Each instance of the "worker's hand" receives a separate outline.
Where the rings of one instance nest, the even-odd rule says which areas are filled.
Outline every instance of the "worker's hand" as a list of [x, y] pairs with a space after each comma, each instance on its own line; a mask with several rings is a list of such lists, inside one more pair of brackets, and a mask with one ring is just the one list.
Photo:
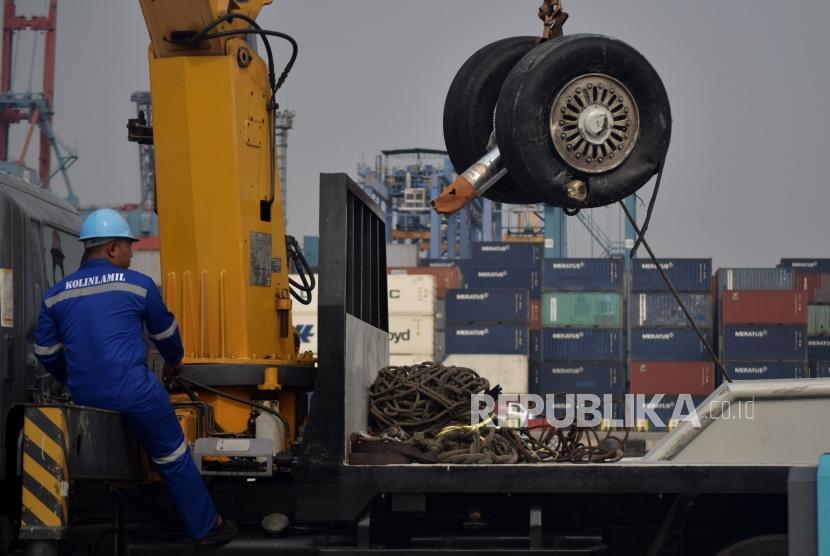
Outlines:
[[180, 360], [177, 364], [171, 365], [165, 362], [163, 369], [163, 380], [164, 384], [168, 386], [179, 376], [180, 376], [183, 370], [183, 365]]

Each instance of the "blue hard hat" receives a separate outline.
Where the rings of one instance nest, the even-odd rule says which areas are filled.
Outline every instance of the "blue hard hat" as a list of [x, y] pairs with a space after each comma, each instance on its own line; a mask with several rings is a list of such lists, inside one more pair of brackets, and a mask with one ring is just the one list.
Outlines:
[[82, 226], [80, 240], [82, 241], [109, 238], [120, 238], [129, 239], [133, 241], [138, 241], [132, 234], [130, 227], [126, 220], [116, 211], [112, 209], [106, 208], [94, 211], [87, 217]]

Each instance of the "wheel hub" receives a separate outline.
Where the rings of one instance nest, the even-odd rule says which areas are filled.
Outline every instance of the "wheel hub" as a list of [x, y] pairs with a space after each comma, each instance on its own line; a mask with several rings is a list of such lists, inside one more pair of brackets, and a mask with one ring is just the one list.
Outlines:
[[600, 173], [609, 171], [619, 166], [631, 153], [639, 137], [640, 123], [637, 105], [628, 89], [616, 79], [602, 74], [591, 74], [576, 78], [562, 89], [553, 104], [550, 119], [550, 132], [556, 151], [570, 166], [587, 173]]

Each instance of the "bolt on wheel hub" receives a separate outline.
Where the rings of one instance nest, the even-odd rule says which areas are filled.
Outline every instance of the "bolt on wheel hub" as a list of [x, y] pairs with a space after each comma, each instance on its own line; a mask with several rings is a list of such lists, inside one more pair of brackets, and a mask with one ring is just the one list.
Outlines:
[[639, 137], [640, 125], [637, 105], [628, 89], [618, 80], [604, 74], [591, 74], [576, 78], [563, 88], [554, 102], [550, 117], [550, 131], [556, 152], [573, 168], [589, 173], [600, 173], [609, 171], [619, 166], [631, 153]]

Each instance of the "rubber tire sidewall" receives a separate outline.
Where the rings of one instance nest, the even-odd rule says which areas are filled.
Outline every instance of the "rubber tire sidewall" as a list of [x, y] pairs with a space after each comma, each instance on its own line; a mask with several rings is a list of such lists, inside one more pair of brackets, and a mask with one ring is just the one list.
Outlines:
[[[669, 146], [672, 122], [669, 99], [662, 81], [654, 68], [640, 53], [622, 41], [601, 35], [579, 34], [544, 43], [532, 50], [515, 65], [502, 87], [496, 117], [496, 131], [501, 152], [508, 172], [529, 196], [536, 196], [551, 205], [573, 208], [589, 208], [612, 204], [636, 192], [654, 175]], [[575, 78], [592, 73], [606, 74], [620, 81], [628, 88], [637, 104], [640, 117], [640, 131], [636, 145], [626, 160], [617, 168], [601, 174], [588, 174], [570, 167], [557, 153], [550, 134], [550, 111], [559, 92]], [[572, 179], [582, 179], [588, 184], [589, 196], [584, 204], [575, 203], [566, 196], [563, 185]]]
[[[460, 68], [451, 84], [446, 97], [443, 115], [443, 128], [446, 147], [451, 161], [459, 175], [486, 154], [486, 149], [493, 127], [493, 115], [503, 83], [515, 64], [537, 44], [538, 37], [525, 36], [507, 38], [488, 44], [472, 55]], [[496, 202], [517, 203], [531, 203], [539, 200], [525, 194], [524, 190], [517, 185], [509, 174], [502, 178], [482, 196]]]

